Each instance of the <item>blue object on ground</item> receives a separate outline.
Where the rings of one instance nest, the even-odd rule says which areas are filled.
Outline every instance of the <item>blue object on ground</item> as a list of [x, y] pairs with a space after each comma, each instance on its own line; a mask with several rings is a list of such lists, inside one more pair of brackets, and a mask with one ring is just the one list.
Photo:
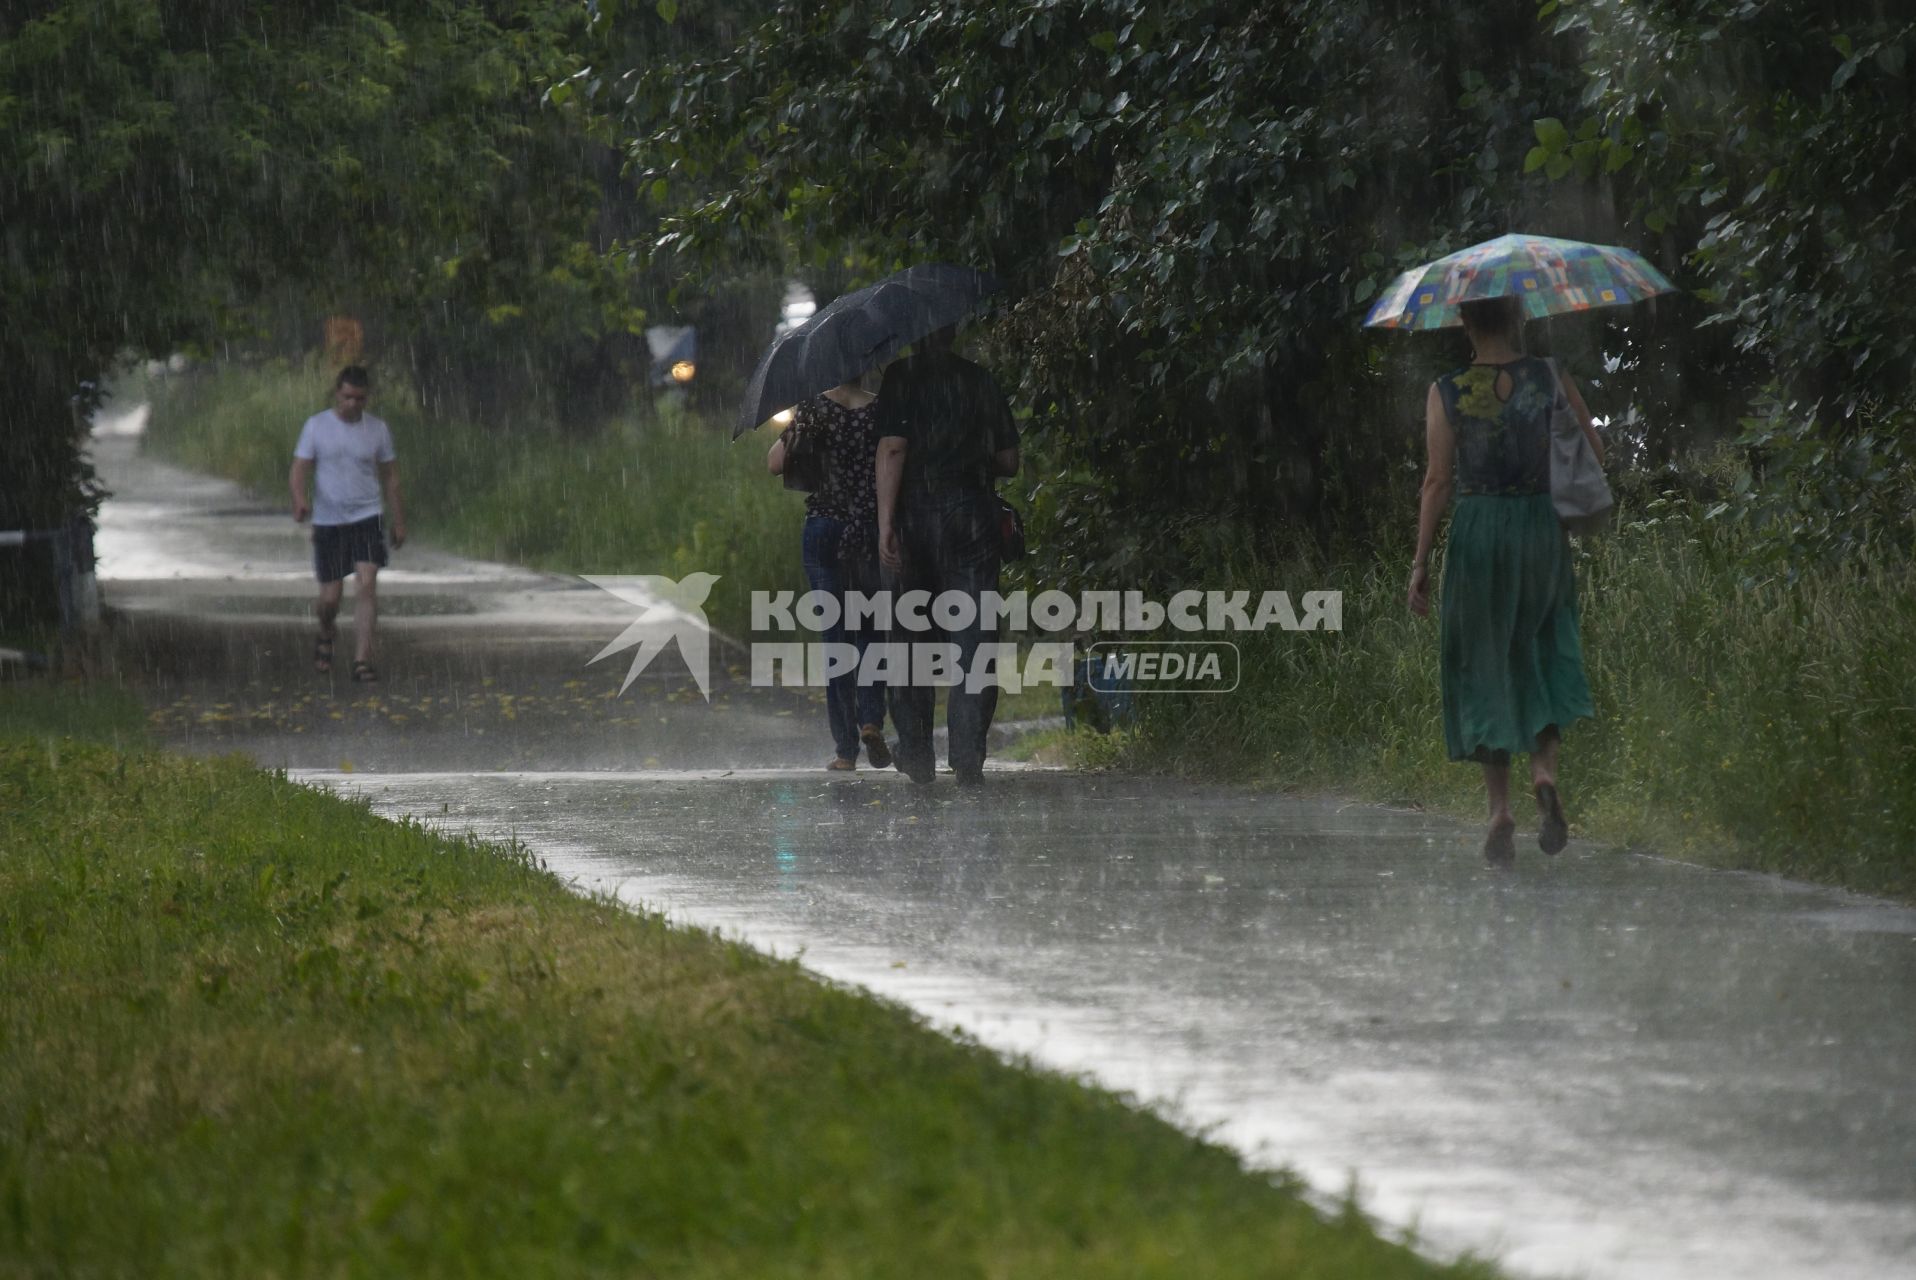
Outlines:
[[1062, 709], [1067, 729], [1075, 729], [1080, 722], [1102, 733], [1132, 726], [1137, 719], [1132, 682], [1129, 677], [1106, 672], [1099, 654], [1080, 656], [1074, 665], [1072, 683], [1061, 690]]

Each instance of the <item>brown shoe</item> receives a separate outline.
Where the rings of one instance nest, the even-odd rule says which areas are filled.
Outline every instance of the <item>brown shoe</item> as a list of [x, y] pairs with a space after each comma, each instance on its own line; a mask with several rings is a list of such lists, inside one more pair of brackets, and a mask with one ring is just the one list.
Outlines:
[[868, 761], [872, 767], [882, 769], [891, 767], [893, 763], [892, 753], [884, 737], [881, 727], [876, 724], [867, 724], [860, 730], [860, 739], [864, 746]]
[[857, 767], [855, 761], [840, 757], [835, 757], [825, 766], [828, 771], [854, 771]]

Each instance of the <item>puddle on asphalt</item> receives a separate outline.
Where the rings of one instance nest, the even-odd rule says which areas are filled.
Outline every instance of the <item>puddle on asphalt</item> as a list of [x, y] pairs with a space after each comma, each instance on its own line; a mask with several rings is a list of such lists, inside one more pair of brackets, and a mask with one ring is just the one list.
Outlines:
[[1875, 933], [1904, 936], [1916, 943], [1916, 910], [1890, 906], [1863, 906], [1831, 911], [1796, 912], [1793, 918], [1802, 922], [1845, 933]]

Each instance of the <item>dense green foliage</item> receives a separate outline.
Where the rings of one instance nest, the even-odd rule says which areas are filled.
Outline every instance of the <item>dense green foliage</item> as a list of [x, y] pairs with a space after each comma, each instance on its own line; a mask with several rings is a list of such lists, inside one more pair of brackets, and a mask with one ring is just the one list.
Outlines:
[[127, 352], [156, 353], [289, 326], [310, 347], [328, 309], [362, 315], [371, 331], [406, 335], [381, 343], [386, 360], [412, 360], [430, 382], [463, 350], [462, 371], [475, 363], [469, 333], [483, 332], [488, 364], [498, 365], [498, 343], [542, 335], [525, 353], [539, 358], [583, 336], [631, 327], [630, 303], [615, 292], [619, 260], [601, 258], [586, 238], [600, 193], [578, 130], [539, 108], [541, 86], [566, 69], [561, 48], [584, 21], [580, 10], [552, 3], [401, 3], [368, 10], [315, 1], [260, 6], [221, 0], [47, 0], [8, 7], [0, 35], [0, 265], [0, 365], [7, 369], [7, 395], [0, 398], [0, 527], [47, 527], [92, 502], [75, 430], [109, 369]]
[[0, 117], [9, 149], [0, 355], [21, 371], [8, 402], [6, 500], [39, 521], [83, 503], [70, 415], [115, 356], [252, 331], [280, 352], [312, 347], [316, 317], [336, 308], [364, 317], [376, 357], [405, 371], [426, 405], [505, 429], [524, 419], [591, 420], [622, 408], [646, 361], [637, 332], [648, 313], [698, 321], [705, 341], [699, 394], [721, 403], [762, 343], [783, 273], [796, 271], [825, 295], [903, 262], [945, 257], [993, 268], [1011, 284], [986, 353], [1017, 381], [1044, 469], [1029, 482], [1053, 579], [1180, 574], [1231, 545], [1281, 530], [1329, 546], [1402, 518], [1421, 381], [1457, 354], [1444, 340], [1380, 337], [1355, 327], [1362, 308], [1396, 269], [1511, 227], [1636, 245], [1697, 290], [1638, 313], [1556, 323], [1534, 336], [1577, 358], [1628, 459], [1668, 467], [1693, 443], [1745, 431], [1752, 465], [1743, 492], [1786, 514], [1787, 551], [1907, 532], [1909, 402], [1910, 22], [1878, 4], [1830, 14], [1807, 0], [1671, 5], [1644, 0], [1500, 1], [1453, 12], [1383, 0], [1262, 5], [1124, 0], [1003, 0], [933, 6], [840, 0], [824, 5], [406, 2], [370, 10], [283, 4], [239, 22], [231, 4], [44, 3], [0, 25]]
[[1686, 449], [1748, 430], [1752, 471], [1736, 491], [1794, 511], [1785, 551], [1907, 526], [1910, 266], [1909, 24], [1878, 4], [1835, 16], [1804, 0], [1678, 5], [1631, 0], [1431, 7], [1299, 0], [1280, 5], [1028, 0], [933, 6], [845, 3], [782, 6], [726, 44], [689, 34], [678, 56], [630, 64], [617, 93], [640, 186], [666, 218], [657, 248], [711, 263], [781, 251], [794, 265], [952, 258], [990, 267], [1011, 280], [1010, 307], [989, 330], [990, 355], [1020, 380], [1044, 468], [1032, 486], [1053, 579], [1180, 574], [1272, 532], [1359, 541], [1405, 514], [1422, 380], [1459, 354], [1440, 340], [1383, 338], [1356, 328], [1363, 306], [1396, 269], [1510, 228], [1636, 245], [1697, 291], [1647, 309], [1538, 327], [1531, 336], [1574, 357], [1627, 463], [1682, 468]]
[[[1687, 258], [1709, 313], [1702, 323], [1728, 336], [1741, 361], [1740, 387], [1758, 391], [1743, 423], [1750, 464], [1735, 501], [1771, 528], [1775, 552], [1846, 552], [1888, 539], [1906, 553], [1916, 530], [1916, 287], [1916, 153], [1907, 128], [1916, 111], [1910, 61], [1916, 50], [1916, 20], [1893, 4], [1833, 7], [1809, 0], [1683, 5], [1580, 0], [1551, 8], [1554, 29], [1581, 38], [1588, 61], [1590, 110], [1571, 141], [1565, 130], [1546, 139], [1537, 160], [1565, 173], [1619, 172], [1617, 196], [1632, 218]], [[1693, 385], [1692, 400], [1721, 394]]]
[[1554, 27], [1584, 36], [1598, 127], [1583, 146], [1556, 134], [1556, 145], [1575, 163], [1626, 171], [1631, 211], [1653, 233], [1677, 228], [1706, 298], [1717, 308], [1709, 323], [1730, 325], [1737, 348], [1761, 356], [1787, 394], [1843, 416], [1873, 398], [1899, 405], [1911, 394], [1908, 373], [1916, 348], [1916, 299], [1905, 286], [1913, 250], [1906, 234], [1916, 207], [1916, 154], [1904, 134], [1916, 102], [1907, 71], [1916, 20], [1888, 17], [1886, 5], [1846, 14], [1807, 0], [1689, 7], [1583, 0], [1560, 6]]
[[1037, 499], [1054, 576], [1164, 568], [1208, 526], [1363, 531], [1380, 469], [1392, 476], [1410, 458], [1413, 370], [1380, 371], [1378, 343], [1355, 328], [1360, 309], [1396, 268], [1537, 216], [1549, 184], [1519, 176], [1531, 118], [1576, 100], [1568, 44], [1517, 57], [1537, 37], [1527, 4], [1484, 5], [1438, 22], [1410, 22], [1393, 6], [1308, 3], [1277, 7], [1089, 1], [965, 6], [784, 5], [736, 44], [635, 67], [625, 114], [641, 189], [668, 198], [662, 247], [715, 262], [785, 244], [800, 265], [863, 253], [877, 265], [944, 257], [990, 267], [1011, 282], [1012, 309], [992, 328], [991, 351], [1037, 411], [1032, 437], [1047, 463]]
[[573, 894], [520, 853], [437, 837], [230, 760], [207, 762], [34, 740], [0, 739], [0, 1219], [0, 1270], [12, 1274], [694, 1275], [716, 1277], [971, 1275], [1379, 1277], [1488, 1274], [1484, 1267], [1439, 1268], [1377, 1238], [1356, 1214], [1320, 1219], [1285, 1180], [1250, 1174], [1228, 1154], [1087, 1086], [1019, 1068], [925, 1028], [900, 1009], [810, 980], [795, 966]]

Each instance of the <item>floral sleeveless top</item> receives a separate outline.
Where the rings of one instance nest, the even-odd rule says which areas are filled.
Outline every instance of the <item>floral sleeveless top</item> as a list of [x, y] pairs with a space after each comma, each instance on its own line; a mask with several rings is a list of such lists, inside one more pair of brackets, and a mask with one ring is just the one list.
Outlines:
[[[1436, 381], [1448, 419], [1456, 435], [1455, 490], [1460, 495], [1531, 495], [1550, 491], [1549, 452], [1551, 412], [1559, 391], [1549, 363], [1534, 356], [1499, 365], [1473, 364], [1439, 377]], [[1500, 400], [1497, 385], [1501, 374], [1510, 375], [1509, 397]]]
[[817, 396], [794, 407], [795, 430], [815, 436], [823, 447], [824, 462], [820, 484], [806, 499], [807, 514], [844, 521], [847, 527], [841, 538], [841, 552], [850, 555], [869, 540], [875, 556], [877, 508], [875, 482], [875, 460], [878, 438], [876, 400], [858, 409], [849, 409], [824, 396]]

